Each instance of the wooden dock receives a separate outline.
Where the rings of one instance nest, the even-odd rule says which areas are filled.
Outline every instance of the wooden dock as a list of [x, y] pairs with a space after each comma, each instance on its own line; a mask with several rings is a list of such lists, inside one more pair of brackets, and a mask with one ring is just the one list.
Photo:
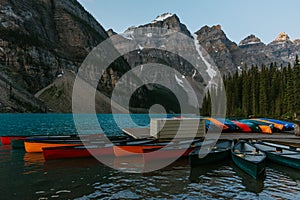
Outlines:
[[[300, 147], [300, 136], [297, 136], [291, 133], [275, 133], [271, 134], [253, 133], [222, 133], [220, 137], [218, 137], [222, 140], [236, 140], [243, 139], [260, 140], [279, 143], [288, 145], [296, 147]], [[151, 137], [150, 134], [150, 129], [148, 128], [125, 128], [127, 129], [123, 129], [124, 133], [134, 138], [138, 139], [143, 138], [147, 138]], [[216, 136], [218, 135], [217, 133]]]

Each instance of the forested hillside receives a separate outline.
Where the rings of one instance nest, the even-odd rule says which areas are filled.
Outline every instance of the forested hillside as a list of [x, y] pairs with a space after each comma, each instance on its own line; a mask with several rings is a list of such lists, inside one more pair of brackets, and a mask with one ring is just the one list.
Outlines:
[[[273, 63], [269, 66], [263, 65], [261, 67], [255, 66], [249, 67], [245, 66], [244, 69], [239, 69], [232, 75], [228, 75], [224, 77], [224, 81], [227, 97], [227, 116], [241, 117], [256, 116], [262, 116], [291, 118], [295, 119], [300, 113], [300, 63], [297, 55], [294, 64], [288, 64], [288, 66], [279, 66], [275, 63]], [[202, 115], [209, 115], [211, 107], [210, 98], [210, 93], [204, 98], [202, 111]], [[217, 95], [219, 89], [212, 89], [212, 94]]]

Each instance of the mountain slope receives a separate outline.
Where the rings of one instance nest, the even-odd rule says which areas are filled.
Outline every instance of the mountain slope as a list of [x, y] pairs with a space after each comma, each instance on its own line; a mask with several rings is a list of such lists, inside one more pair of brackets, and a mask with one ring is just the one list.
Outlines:
[[[19, 0], [2, 0], [0, 7], [0, 88], [1, 92], [0, 99], [0, 111], [23, 112], [41, 112], [46, 111], [48, 106], [54, 112], [71, 112], [71, 92], [74, 75], [89, 52], [97, 45], [116, 33], [111, 30], [105, 31], [101, 25], [75, 0], [37, 0], [33, 1]], [[196, 32], [196, 38], [214, 60], [222, 74], [231, 73], [245, 66], [268, 64], [275, 62], [279, 65], [294, 61], [296, 55], [300, 53], [300, 40], [291, 41], [286, 33], [282, 33], [271, 43], [266, 45], [253, 35], [248, 36], [237, 45], [226, 36], [220, 25], [210, 27], [205, 26]], [[110, 112], [107, 98], [111, 97], [113, 91], [120, 77], [133, 67], [139, 66], [148, 63], [158, 63], [172, 67], [182, 74], [182, 77], [171, 77], [167, 74], [159, 74], [152, 78], [154, 82], [162, 77], [169, 81], [179, 91], [181, 90], [179, 82], [183, 80], [188, 80], [201, 97], [201, 88], [204, 84], [203, 78], [188, 61], [164, 50], [142, 48], [147, 45], [147, 40], [139, 44], [138, 50], [127, 54], [117, 60], [102, 73], [98, 88], [105, 95], [97, 100], [98, 112]], [[193, 40], [194, 36], [175, 14], [166, 13], [159, 16], [150, 23], [137, 27], [132, 27], [119, 36], [128, 39], [140, 28], [150, 29], [155, 28], [164, 28], [182, 33]], [[165, 96], [165, 100], [174, 98], [166, 88], [156, 85], [146, 85], [137, 91], [132, 99], [132, 105], [138, 109], [148, 108], [152, 104], [157, 102], [148, 99], [154, 95], [157, 95], [160, 90]], [[184, 46], [184, 42], [179, 38], [171, 44], [167, 34], [162, 32], [163, 39], [159, 41], [162, 49], [167, 45], [172, 45], [179, 50], [180, 46]], [[195, 46], [186, 45], [191, 49], [186, 49], [192, 53], [197, 52]], [[175, 112], [171, 106], [168, 111]], [[134, 83], [129, 86], [133, 88]], [[176, 101], [171, 103], [175, 105]]]
[[[109, 37], [101, 25], [75, 0], [38, 0], [34, 1], [20, 0], [2, 0], [0, 7], [0, 74], [9, 82], [16, 87], [29, 92], [32, 98], [35, 98], [34, 94], [55, 81], [57, 76], [61, 76], [63, 71], [69, 70], [76, 72], [85, 58], [92, 49], [101, 42]], [[128, 65], [123, 59], [119, 59], [113, 63], [107, 71], [113, 71], [113, 73], [108, 73], [99, 85], [99, 89], [103, 89], [109, 97], [116, 81], [122, 74], [129, 69]]]

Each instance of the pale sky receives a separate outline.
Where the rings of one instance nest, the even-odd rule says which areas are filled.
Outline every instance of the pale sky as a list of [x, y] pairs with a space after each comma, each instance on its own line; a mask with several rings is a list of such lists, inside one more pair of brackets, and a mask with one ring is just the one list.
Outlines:
[[300, 39], [300, 18], [299, 14], [300, 10], [300, 0], [126, 0], [79, 0], [86, 10], [90, 12], [106, 30], [111, 28], [118, 33], [124, 32], [128, 27], [142, 25], [150, 22], [155, 19], [158, 15], [168, 12], [175, 14], [180, 18], [181, 22], [185, 24], [192, 33], [195, 32], [205, 25], [210, 26], [220, 24], [228, 38], [238, 43], [248, 35], [254, 34], [260, 38], [263, 42], [268, 43], [275, 39], [280, 32], [285, 32], [293, 39]]

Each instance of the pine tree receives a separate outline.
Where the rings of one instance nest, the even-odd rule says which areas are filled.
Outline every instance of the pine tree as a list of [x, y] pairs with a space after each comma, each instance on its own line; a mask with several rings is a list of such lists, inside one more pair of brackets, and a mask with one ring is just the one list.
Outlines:
[[260, 82], [259, 89], [259, 111], [260, 115], [265, 116], [267, 115], [267, 108], [268, 104], [267, 100], [267, 70], [265, 65], [263, 65], [261, 70], [260, 75], [259, 84]]
[[241, 79], [242, 81], [242, 108], [243, 114], [244, 116], [248, 116], [250, 113], [250, 81], [248, 74], [247, 66], [246, 65], [244, 70], [243, 70]]
[[259, 111], [259, 87], [258, 89], [259, 83], [258, 85], [259, 79], [259, 75], [258, 68], [257, 66], [253, 66], [251, 70], [251, 95], [252, 115], [258, 115]]

